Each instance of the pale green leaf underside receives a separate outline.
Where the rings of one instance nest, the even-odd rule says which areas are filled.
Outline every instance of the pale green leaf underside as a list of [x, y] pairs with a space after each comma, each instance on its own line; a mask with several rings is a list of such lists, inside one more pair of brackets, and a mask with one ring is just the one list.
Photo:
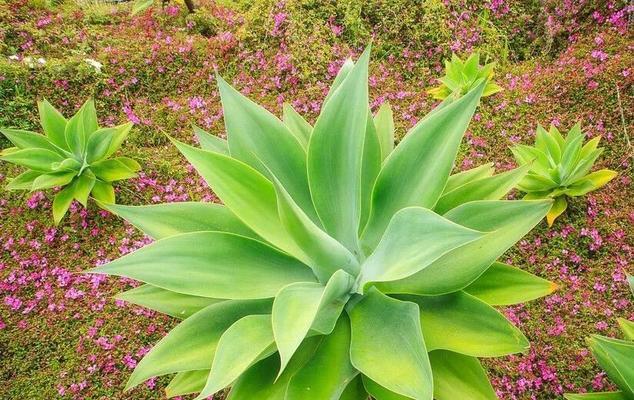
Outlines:
[[434, 379], [434, 398], [437, 400], [455, 400], [459, 399], [480, 400], [498, 400], [484, 369], [477, 358], [461, 354], [443, 350], [436, 350], [429, 353]]

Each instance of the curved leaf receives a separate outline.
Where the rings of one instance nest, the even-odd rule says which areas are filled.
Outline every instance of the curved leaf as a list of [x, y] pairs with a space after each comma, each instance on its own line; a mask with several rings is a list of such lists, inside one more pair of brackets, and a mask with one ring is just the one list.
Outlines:
[[385, 160], [389, 154], [393, 151], [395, 138], [394, 134], [395, 130], [393, 118], [393, 113], [389, 103], [386, 102], [381, 105], [377, 113], [374, 117], [374, 123], [376, 127], [377, 135], [379, 140], [381, 151], [381, 160]]
[[369, 221], [363, 233], [362, 242], [365, 250], [374, 248], [379, 241], [392, 216], [401, 209], [410, 206], [419, 206], [427, 208], [433, 208], [443, 191], [458, 151], [458, 147], [479, 101], [485, 84], [481, 84], [463, 97], [421, 120], [405, 137], [385, 161], [374, 188], [372, 196], [372, 206]]
[[378, 283], [377, 287], [384, 293], [407, 293], [425, 295], [437, 295], [453, 292], [467, 286], [480, 276], [490, 265], [535, 226], [545, 215], [551, 206], [552, 200], [514, 201], [477, 201], [466, 203], [449, 211], [444, 217], [464, 227], [488, 233], [481, 238], [446, 254], [421, 271], [405, 279], [392, 282]]
[[381, 149], [377, 133], [370, 110], [368, 110], [367, 122], [363, 148], [361, 182], [361, 213], [358, 233], [360, 234], [365, 226], [369, 216], [371, 205], [371, 196], [374, 185], [381, 168]]
[[238, 92], [218, 76], [217, 78], [224, 114], [225, 125], [228, 138], [228, 143], [231, 156], [246, 163], [267, 177], [270, 171], [276, 176], [298, 205], [312, 218], [317, 221], [315, 211], [311, 200], [306, 171], [306, 154], [300, 143], [279, 119], [265, 109]]
[[88, 272], [124, 276], [154, 285], [169, 290], [185, 294], [224, 299], [258, 299], [274, 297], [281, 288], [293, 282], [314, 282], [315, 278], [310, 269], [294, 259], [261, 242], [234, 234], [222, 232], [192, 232], [162, 239], [105, 265], [94, 268]]
[[432, 373], [424, 340], [422, 335], [419, 311], [416, 304], [397, 300], [386, 296], [373, 288], [349, 311], [352, 326], [350, 357], [352, 363], [359, 371], [390, 391], [419, 400], [431, 400], [433, 390]]
[[448, 178], [447, 183], [443, 191], [443, 195], [454, 190], [461, 186], [480, 179], [492, 176], [494, 172], [493, 163], [489, 163], [464, 171], [456, 173], [452, 175]]
[[98, 201], [102, 203], [109, 204], [114, 204], [115, 200], [115, 194], [114, 189], [110, 183], [104, 182], [97, 180], [94, 185], [91, 193], [94, 198]]
[[283, 106], [283, 121], [290, 131], [297, 139], [305, 150], [308, 146], [308, 144], [313, 128], [290, 104], [286, 103]]
[[147, 284], [146, 284], [118, 294], [114, 298], [144, 307], [181, 319], [185, 319], [197, 312], [210, 305], [223, 301], [223, 300], [205, 297], [187, 295], [171, 291]]
[[118, 132], [117, 128], [101, 128], [91, 134], [87, 141], [86, 150], [86, 161], [89, 163], [105, 158], [107, 152], [115, 138]]
[[601, 367], [604, 369], [610, 379], [617, 385], [620, 390], [624, 392], [626, 398], [634, 398], [634, 364], [631, 363], [634, 358], [634, 342], [609, 338], [598, 335], [593, 335], [587, 340], [592, 353]]
[[108, 158], [117, 151], [123, 142], [127, 137], [133, 125], [132, 121], [124, 124], [113, 127], [116, 131], [113, 137], [107, 150], [103, 156], [103, 158]]
[[498, 262], [495, 262], [476, 280], [464, 289], [465, 292], [491, 305], [512, 305], [522, 303], [548, 295], [557, 289], [557, 285], [554, 283], [512, 266]]
[[598, 392], [596, 393], [572, 394], [568, 393], [564, 394], [565, 399], [570, 400], [629, 400], [624, 394], [623, 392]]
[[210, 373], [205, 386], [196, 399], [201, 400], [228, 386], [246, 370], [263, 356], [269, 347], [274, 343], [273, 332], [271, 328], [271, 322], [270, 315], [248, 315], [237, 321], [224, 332], [218, 343]]
[[50, 139], [43, 135], [37, 134], [37, 133], [24, 130], [2, 128], [0, 131], [7, 139], [17, 147], [21, 149], [36, 148], [40, 148], [52, 151], [64, 156], [68, 154], [62, 149], [50, 141]]
[[69, 183], [75, 178], [76, 174], [75, 172], [57, 172], [53, 173], [38, 175], [32, 182], [30, 189], [32, 191], [67, 185]]
[[360, 374], [350, 382], [343, 392], [339, 398], [339, 400], [367, 400], [369, 396], [364, 387], [361, 375]]
[[442, 350], [436, 350], [429, 353], [434, 379], [434, 398], [437, 400], [454, 400], [458, 399], [481, 400], [498, 400], [484, 369], [477, 358]]
[[229, 150], [227, 141], [221, 138], [211, 134], [207, 132], [195, 125], [193, 125], [193, 129], [196, 136], [202, 149], [207, 150], [213, 151], [225, 155], [229, 155]]
[[394, 393], [383, 387], [365, 376], [363, 376], [362, 379], [365, 388], [372, 398], [378, 400], [411, 400], [411, 398]]
[[314, 355], [291, 379], [288, 386], [285, 399], [290, 400], [339, 400], [347, 386], [358, 373], [350, 363], [350, 321], [344, 313], [340, 318], [331, 334], [324, 337]]
[[208, 368], [207, 370], [200, 370], [179, 372], [170, 382], [165, 389], [166, 397], [169, 398], [200, 392], [204, 388], [209, 372]]
[[77, 156], [83, 158], [89, 136], [98, 129], [96, 113], [94, 101], [91, 99], [84, 103], [75, 115], [69, 119], [66, 125], [64, 136], [70, 150]]
[[463, 292], [456, 292], [451, 294], [440, 296], [400, 296], [399, 298], [416, 303], [419, 307], [423, 335], [428, 351], [442, 349], [476, 357], [494, 357], [523, 352], [529, 348], [529, 344], [525, 336], [500, 313], [490, 306], [474, 297]]
[[368, 88], [367, 84], [369, 53], [369, 46], [339, 87], [325, 103], [313, 129], [308, 148], [307, 165], [310, 190], [316, 211], [327, 232], [355, 254], [359, 254], [358, 243], [358, 230], [361, 214], [361, 178], [363, 147], [367, 122], [368, 100]]
[[633, 341], [634, 341], [634, 322], [627, 320], [623, 318], [618, 318], [617, 321], [626, 339]]
[[281, 360], [281, 366], [279, 374], [281, 374], [293, 355], [312, 327], [324, 334], [330, 334], [346, 302], [351, 287], [355, 279], [340, 269], [328, 282], [326, 286], [313, 283], [295, 283], [282, 288], [276, 296], [273, 303], [272, 322], [275, 339]]
[[58, 111], [45, 99], [38, 102], [38, 107], [40, 119], [40, 122], [44, 132], [51, 142], [57, 146], [65, 150], [69, 150], [65, 137], [65, 132], [67, 121], [62, 114]]
[[258, 239], [257, 235], [224, 206], [219, 204], [199, 202], [180, 202], [141, 206], [131, 206], [108, 204], [102, 205], [105, 209], [121, 217], [154, 239], [160, 239], [184, 233], [206, 231], [217, 231], [233, 233], [252, 238]]
[[28, 170], [9, 180], [9, 182], [6, 187], [7, 190], [20, 190], [31, 189], [34, 181], [43, 173], [39, 171]]
[[126, 157], [117, 157], [115, 158], [98, 161], [90, 165], [90, 170], [100, 179], [104, 181], [109, 182], [128, 179], [137, 176], [136, 172], [140, 169], [140, 166], [133, 160]]
[[63, 161], [63, 157], [58, 153], [46, 149], [38, 148], [28, 148], [30, 149], [25, 149], [13, 151], [7, 153], [3, 153], [0, 157], [1, 160], [38, 171], [47, 172], [52, 170], [52, 164]]
[[52, 207], [54, 220], [55, 225], [58, 225], [61, 220], [64, 216], [72, 203], [74, 196], [76, 181], [73, 181], [56, 194], [54, 198]]
[[388, 226], [383, 237], [375, 250], [361, 266], [361, 273], [358, 279], [361, 291], [368, 283], [392, 281], [406, 278], [420, 271], [428, 266], [443, 255], [468, 243], [482, 237], [485, 233], [466, 228], [446, 219], [431, 211], [420, 207], [408, 207], [397, 212]]
[[164, 375], [177, 372], [210, 369], [217, 346], [222, 334], [235, 322], [245, 316], [250, 315], [269, 314], [271, 309], [271, 300], [234, 301], [230, 300], [211, 305], [196, 313], [182, 322], [173, 329], [151, 349], [139, 363], [128, 380], [126, 390], [134, 387], [151, 377]]

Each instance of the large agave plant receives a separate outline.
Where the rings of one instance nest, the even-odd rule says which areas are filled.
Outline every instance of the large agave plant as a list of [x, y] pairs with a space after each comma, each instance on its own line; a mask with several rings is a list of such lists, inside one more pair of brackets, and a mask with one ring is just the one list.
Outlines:
[[68, 120], [47, 101], [38, 102], [41, 125], [45, 135], [28, 131], [4, 128], [0, 130], [15, 147], [4, 149], [0, 154], [0, 159], [27, 168], [27, 170], [10, 181], [7, 190], [40, 190], [55, 187], [64, 187], [54, 196], [53, 207], [53, 216], [56, 224], [60, 222], [75, 198], [86, 208], [89, 195], [102, 202], [115, 203], [115, 195], [112, 182], [134, 177], [140, 166], [137, 162], [127, 157], [118, 157], [110, 158], [119, 148], [133, 125], [129, 123], [113, 127], [99, 128], [93, 100], [88, 100], [73, 117]]
[[108, 207], [158, 241], [91, 272], [130, 277], [147, 284], [120, 294], [118, 298], [184, 319], [141, 360], [127, 384], [129, 389], [154, 376], [176, 374], [166, 390], [169, 396], [197, 392], [200, 400], [231, 385], [228, 399], [346, 400], [377, 399], [496, 399], [495, 394], [477, 357], [501, 356], [526, 351], [529, 341], [494, 306], [520, 303], [546, 295], [554, 289], [554, 284], [496, 260], [543, 218], [553, 201], [499, 201], [527, 172], [523, 168], [494, 175], [490, 164], [449, 176], [462, 138], [485, 87], [482, 83], [460, 99], [446, 101], [418, 123], [394, 149], [391, 113], [387, 106], [373, 118], [368, 109], [368, 49], [355, 64], [347, 62], [338, 74], [313, 128], [287, 105], [283, 122], [218, 78], [228, 142], [197, 130], [202, 149], [173, 141], [213, 189], [225, 205], [191, 202], [136, 207], [116, 205]]
[[[565, 398], [569, 400], [634, 400], [634, 322], [619, 317], [618, 322], [626, 340], [617, 339], [598, 335], [592, 335], [587, 341], [592, 353], [599, 364], [605, 371], [610, 379], [615, 383], [620, 390], [613, 392], [590, 393], [584, 394], [566, 394]], [[634, 294], [634, 276], [628, 276], [628, 280], [633, 296]]]
[[459, 97], [465, 94], [477, 86], [483, 79], [487, 82], [481, 97], [491, 96], [503, 89], [492, 80], [495, 63], [491, 63], [480, 66], [480, 58], [478, 53], [473, 53], [464, 61], [454, 54], [450, 61], [445, 60], [445, 76], [439, 79], [440, 85], [427, 91], [433, 98], [443, 100], [450, 96]]
[[530, 171], [519, 183], [518, 188], [526, 194], [525, 199], [534, 199], [551, 198], [555, 200], [553, 205], [547, 216], [548, 225], [552, 226], [555, 219], [563, 213], [567, 207], [566, 197], [573, 197], [582, 196], [605, 185], [617, 175], [615, 171], [604, 169], [589, 173], [597, 159], [601, 154], [604, 148], [598, 148], [600, 137], [596, 137], [583, 145], [584, 135], [581, 130], [580, 125], [576, 124], [564, 138], [556, 127], [552, 126], [548, 132], [541, 126], [537, 127], [535, 146], [517, 145], [511, 149], [516, 160], [520, 165], [529, 166]]

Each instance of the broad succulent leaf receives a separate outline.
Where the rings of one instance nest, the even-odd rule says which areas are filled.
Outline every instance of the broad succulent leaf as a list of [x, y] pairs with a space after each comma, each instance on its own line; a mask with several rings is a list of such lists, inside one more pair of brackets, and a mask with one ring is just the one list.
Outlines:
[[[619, 339], [607, 337], [599, 335], [593, 335], [586, 340], [595, 359], [610, 379], [621, 390], [617, 392], [611, 392], [580, 394], [565, 394], [565, 399], [572, 400], [597, 399], [617, 400], [621, 399], [626, 400], [630, 400], [634, 399], [634, 365], [631, 360], [634, 360], [634, 322], [619, 318], [618, 322], [626, 339]], [[627, 281], [634, 296], [634, 277], [628, 274]]]
[[[370, 395], [378, 400], [485, 399], [496, 398], [477, 357], [491, 357], [526, 351], [527, 338], [492, 306], [520, 303], [546, 295], [556, 287], [551, 282], [495, 261], [546, 216], [553, 200], [502, 200], [510, 189], [526, 172], [526, 167], [495, 175], [491, 164], [450, 175], [458, 148], [486, 85], [482, 81], [461, 98], [450, 96], [425, 117], [395, 146], [392, 113], [386, 105], [374, 117], [369, 113], [367, 80], [369, 53], [367, 49], [358, 62], [345, 61], [328, 94], [313, 128], [291, 106], [285, 106], [283, 122], [219, 79], [229, 142], [195, 128], [201, 149], [173, 140], [175, 145], [206, 181], [224, 205], [191, 202], [148, 206], [103, 205], [154, 238], [156, 242], [91, 271], [136, 279], [146, 284], [122, 293], [119, 298], [183, 320], [143, 358], [129, 380], [128, 389], [154, 376], [176, 374], [167, 388], [168, 397], [198, 392], [199, 399], [231, 386], [228, 400], [367, 400]], [[100, 199], [109, 197], [109, 189], [94, 181]]]
[[113, 127], [102, 128], [98, 126], [94, 101], [88, 100], [69, 121], [47, 101], [43, 100], [38, 105], [41, 123], [44, 135], [28, 131], [4, 128], [0, 130], [16, 147], [5, 149], [0, 153], [0, 159], [29, 169], [8, 182], [7, 190], [42, 190], [57, 187], [63, 188], [53, 198], [53, 215], [55, 223], [59, 223], [75, 199], [86, 208], [90, 195], [103, 204], [115, 202], [114, 190], [111, 182], [135, 177], [141, 167], [137, 162], [127, 157], [108, 158], [119, 149], [132, 127], [131, 123]]
[[486, 85], [481, 96], [486, 97], [492, 95], [503, 89], [492, 80], [493, 74], [493, 70], [495, 63], [491, 63], [480, 66], [480, 57], [478, 53], [473, 53], [464, 61], [454, 53], [450, 61], [445, 61], [445, 76], [439, 79], [441, 85], [427, 91], [433, 98], [442, 100], [451, 97], [459, 97], [465, 94], [476, 86], [481, 81], [485, 81]]
[[603, 150], [597, 147], [601, 137], [595, 137], [583, 145], [584, 135], [578, 123], [569, 132], [565, 138], [561, 134], [553, 125], [548, 132], [541, 126], [537, 127], [534, 147], [520, 144], [515, 146], [511, 149], [518, 164], [528, 168], [528, 173], [517, 185], [518, 189], [526, 193], [525, 199], [553, 198], [555, 201], [547, 217], [548, 226], [552, 226], [556, 218], [560, 216], [567, 208], [567, 197], [575, 197], [584, 195], [605, 185], [618, 174], [614, 171], [606, 169], [590, 173], [591, 169]]

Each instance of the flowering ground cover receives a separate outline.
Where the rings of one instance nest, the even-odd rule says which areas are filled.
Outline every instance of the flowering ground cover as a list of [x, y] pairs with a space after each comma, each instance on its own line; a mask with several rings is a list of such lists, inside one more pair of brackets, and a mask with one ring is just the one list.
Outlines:
[[[505, 256], [507, 262], [558, 283], [558, 290], [547, 298], [502, 310], [527, 336], [533, 345], [528, 353], [484, 362], [501, 399], [558, 399], [563, 392], [612, 390], [583, 341], [590, 334], [618, 335], [616, 317], [634, 318], [634, 305], [624, 278], [634, 270], [631, 138], [634, 70], [630, 21], [633, 8], [625, 2], [522, 1], [408, 0], [362, 1], [269, 0], [200, 2], [197, 13], [188, 16], [184, 7], [172, 3], [131, 18], [127, 6], [63, 4], [50, 8], [35, 0], [6, 0], [0, 3], [0, 125], [38, 130], [36, 100], [45, 97], [66, 114], [73, 114], [89, 96], [94, 96], [102, 127], [130, 121], [134, 124], [125, 152], [144, 166], [140, 176], [118, 185], [117, 197], [123, 205], [195, 200], [217, 201], [164, 134], [193, 143], [192, 122], [218, 135], [225, 134], [214, 74], [216, 70], [241, 91], [280, 116], [283, 102], [292, 100], [297, 110], [315, 117], [330, 83], [347, 56], [357, 57], [370, 40], [375, 48], [370, 65], [370, 93], [373, 111], [388, 100], [394, 111], [398, 138], [437, 103], [426, 91], [436, 85], [444, 57], [476, 51], [498, 63], [495, 79], [505, 90], [483, 100], [461, 149], [456, 171], [493, 161], [499, 171], [515, 165], [509, 147], [518, 143], [532, 144], [537, 124], [557, 126], [566, 131], [578, 120], [589, 137], [601, 136], [605, 151], [596, 168], [610, 168], [620, 174], [605, 188], [572, 200], [566, 213], [549, 230], [544, 222]], [[76, 204], [58, 227], [51, 218], [52, 193], [0, 192], [0, 399], [161, 399], [166, 379], [154, 379], [126, 394], [122, 386], [139, 360], [176, 322], [172, 319], [114, 299], [112, 295], [135, 284], [130, 280], [81, 273], [150, 243], [136, 229], [92, 204], [86, 211]], [[19, 169], [5, 163], [0, 164], [0, 185], [17, 174]]]

